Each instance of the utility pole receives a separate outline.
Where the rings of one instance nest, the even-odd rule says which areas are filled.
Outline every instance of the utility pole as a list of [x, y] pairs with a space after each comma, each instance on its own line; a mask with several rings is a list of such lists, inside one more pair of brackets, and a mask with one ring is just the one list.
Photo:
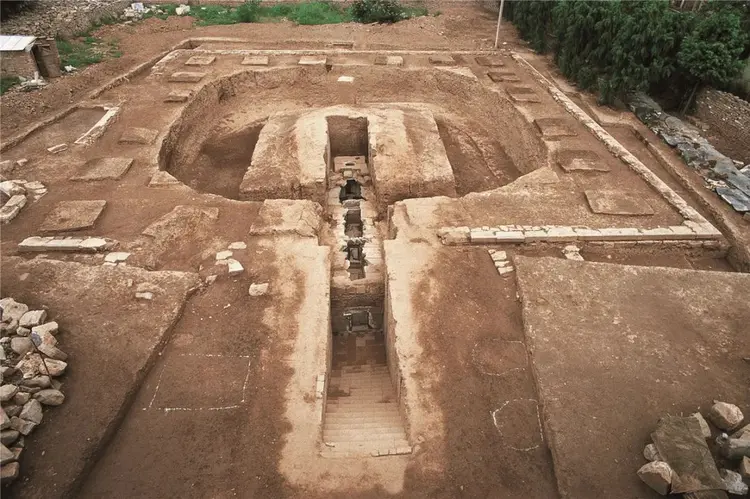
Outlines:
[[498, 47], [500, 29], [503, 11], [504, 5], [505, 0], [500, 0], [499, 12], [496, 31], [496, 35], [494, 47], [496, 50]]

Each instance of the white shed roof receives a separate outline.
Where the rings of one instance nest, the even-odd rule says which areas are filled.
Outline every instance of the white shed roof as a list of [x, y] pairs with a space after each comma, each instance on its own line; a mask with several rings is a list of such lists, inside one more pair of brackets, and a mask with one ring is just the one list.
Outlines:
[[0, 51], [28, 51], [36, 39], [34, 36], [20, 36], [14, 35], [10, 36], [6, 35], [0, 35]]

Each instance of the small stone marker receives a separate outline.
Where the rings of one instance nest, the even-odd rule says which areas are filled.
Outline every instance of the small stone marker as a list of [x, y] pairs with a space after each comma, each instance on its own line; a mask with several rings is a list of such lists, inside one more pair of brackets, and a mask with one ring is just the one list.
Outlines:
[[60, 144], [47, 148], [48, 152], [55, 154], [62, 152], [68, 149], [68, 145], [63, 143], [64, 144]]
[[429, 56], [429, 62], [434, 65], [455, 65], [456, 63], [455, 59], [451, 55], [447, 54], [437, 54]]
[[552, 139], [564, 137], [577, 136], [577, 133], [568, 124], [566, 118], [538, 118], [533, 121], [534, 123], [544, 138]]
[[136, 299], [151, 300], [153, 299], [153, 293], [149, 292], [136, 292], [135, 295]]
[[114, 180], [119, 180], [127, 173], [133, 162], [133, 158], [117, 157], [99, 158], [87, 161], [83, 167], [83, 173], [79, 175], [69, 178], [73, 181], [89, 181]]
[[27, 312], [20, 318], [19, 322], [19, 326], [29, 328], [42, 324], [46, 318], [47, 314], [46, 310], [35, 310]]
[[225, 250], [216, 253], [216, 259], [217, 261], [222, 260], [226, 260], [233, 256], [233, 252], [229, 250]]
[[228, 272], [230, 276], [235, 276], [240, 274], [244, 271], [244, 267], [236, 260], [232, 259], [228, 259]]
[[192, 91], [188, 90], [173, 90], [165, 97], [164, 102], [171, 103], [183, 103], [187, 101], [192, 95]]
[[507, 82], [517, 82], [521, 80], [514, 72], [508, 71], [490, 71], [486, 73], [490, 80], [496, 83]]
[[240, 241], [238, 242], [234, 242], [230, 244], [229, 243], [228, 249], [231, 250], [243, 250], [247, 248], [247, 244], [244, 242]]
[[125, 261], [131, 254], [127, 252], [110, 252], [105, 257], [105, 262], [115, 262], [113, 263]]
[[175, 72], [169, 76], [168, 80], [171, 82], [186, 83], [196, 83], [200, 81], [207, 74], [202, 72]]
[[245, 56], [241, 63], [242, 65], [259, 66], [269, 66], [269, 57], [264, 55], [254, 55], [250, 56]]
[[[40, 228], [41, 232], [57, 232], [78, 230], [93, 227], [106, 205], [106, 200], [83, 200], [79, 201], [59, 201], [45, 219]], [[50, 241], [49, 245], [55, 247], [54, 241]], [[81, 244], [80, 240], [75, 244]], [[62, 242], [57, 245], [64, 245]]]
[[517, 85], [515, 86], [510, 86], [506, 88], [506, 91], [513, 101], [518, 102], [533, 103], [537, 103], [541, 102], [541, 99], [534, 89], [530, 87]]
[[654, 214], [654, 210], [647, 202], [643, 200], [641, 195], [625, 191], [611, 190], [585, 190], [584, 194], [593, 213], [610, 215], [633, 216], [646, 216]]
[[340, 76], [337, 81], [343, 83], [353, 83], [354, 81], [354, 77], [348, 76]]
[[476, 63], [482, 66], [493, 67], [499, 67], [505, 65], [503, 61], [499, 58], [496, 57], [478, 56], [475, 59]]
[[265, 295], [268, 291], [269, 283], [252, 283], [249, 288], [249, 295], [254, 297], [261, 296]]
[[215, 61], [216, 57], [211, 55], [194, 55], [188, 59], [185, 63], [185, 65], [190, 66], [204, 66], [212, 64]]
[[375, 65], [382, 65], [401, 66], [404, 64], [404, 60], [402, 56], [395, 56], [391, 55], [387, 56], [386, 55], [376, 56], [375, 61], [374, 60]]
[[327, 62], [327, 56], [316, 56], [310, 55], [308, 56], [301, 56], [298, 62], [299, 65], [325, 65]]
[[148, 129], [146, 128], [132, 127], [127, 129], [126, 129], [119, 139], [119, 143], [128, 143], [148, 145], [154, 141], [158, 134], [158, 130]]
[[666, 462], [660, 461], [654, 461], [646, 464], [639, 469], [637, 473], [639, 478], [650, 487], [658, 493], [662, 495], [667, 495], [670, 491], [672, 480], [672, 469]]
[[736, 405], [718, 401], [715, 401], [714, 405], [711, 408], [708, 416], [711, 422], [721, 430], [729, 431], [737, 427], [742, 423], [744, 416], [740, 409]]

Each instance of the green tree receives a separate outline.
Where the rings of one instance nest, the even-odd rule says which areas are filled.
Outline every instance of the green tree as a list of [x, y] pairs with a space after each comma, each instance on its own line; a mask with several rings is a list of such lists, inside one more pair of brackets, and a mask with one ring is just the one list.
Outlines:
[[688, 109], [696, 92], [700, 86], [708, 84], [721, 87], [727, 84], [740, 73], [744, 65], [739, 56], [743, 53], [748, 34], [743, 32], [741, 15], [734, 9], [720, 8], [699, 17], [696, 21], [692, 29], [683, 39], [677, 58], [678, 65], [683, 75], [693, 85], [684, 107], [684, 111]]

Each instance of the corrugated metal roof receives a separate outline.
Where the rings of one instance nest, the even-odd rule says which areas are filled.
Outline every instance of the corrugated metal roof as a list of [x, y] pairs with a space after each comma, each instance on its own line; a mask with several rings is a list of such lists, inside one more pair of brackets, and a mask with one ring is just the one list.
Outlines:
[[0, 35], [0, 51], [18, 51], [29, 50], [36, 38], [32, 36], [22, 36], [14, 35], [10, 36], [6, 35]]

